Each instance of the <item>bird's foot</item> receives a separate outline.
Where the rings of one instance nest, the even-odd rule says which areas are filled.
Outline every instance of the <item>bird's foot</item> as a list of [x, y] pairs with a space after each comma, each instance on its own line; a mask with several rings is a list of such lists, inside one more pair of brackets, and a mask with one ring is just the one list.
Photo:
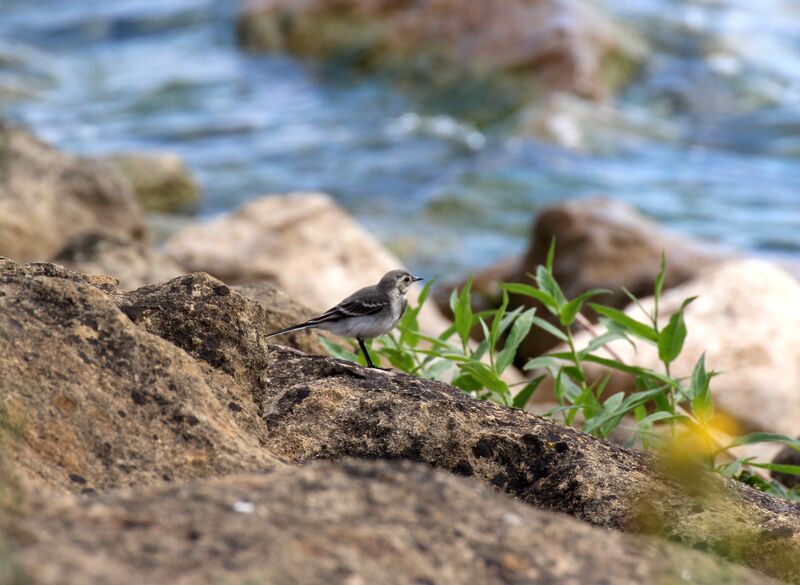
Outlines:
[[367, 367], [370, 369], [387, 372], [392, 371], [392, 368], [385, 368], [379, 367], [373, 364], [369, 364]]

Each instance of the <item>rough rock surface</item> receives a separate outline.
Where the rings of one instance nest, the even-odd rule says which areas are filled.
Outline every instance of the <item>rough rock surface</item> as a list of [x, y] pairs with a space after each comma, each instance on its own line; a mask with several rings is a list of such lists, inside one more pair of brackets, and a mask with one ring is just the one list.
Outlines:
[[[257, 327], [261, 307], [205, 275], [192, 275], [124, 294], [108, 278], [83, 276], [50, 264], [19, 265], [4, 259], [0, 267], [0, 410], [15, 437], [7, 451], [13, 469], [38, 487], [77, 492], [136, 485], [137, 493], [96, 496], [66, 504], [48, 525], [43, 509], [51, 504], [30, 503], [32, 529], [15, 532], [15, 543], [30, 550], [29, 567], [55, 567], [35, 577], [48, 584], [74, 568], [77, 583], [110, 573], [129, 576], [129, 567], [118, 559], [131, 558], [140, 570], [165, 571], [214, 571], [228, 560], [250, 572], [241, 579], [264, 577], [257, 560], [282, 547], [256, 538], [252, 550], [237, 534], [263, 529], [265, 540], [287, 531], [267, 531], [260, 520], [251, 526], [236, 523], [241, 516], [261, 514], [268, 502], [284, 503], [279, 494], [300, 492], [316, 478], [337, 476], [332, 468], [275, 482], [277, 493], [266, 487], [240, 493], [238, 485], [271, 481], [269, 477], [207, 488], [197, 483], [152, 491], [148, 485], [249, 471], [273, 471], [314, 459], [375, 458], [413, 460], [478, 480], [518, 498], [522, 509], [523, 504], [565, 513], [597, 525], [632, 532], [651, 533], [714, 552], [790, 582], [800, 583], [800, 506], [693, 468], [682, 474], [641, 453], [625, 450], [527, 413], [475, 400], [447, 385], [264, 344]], [[316, 541], [313, 528], [297, 537], [311, 558], [320, 558], [325, 546], [357, 541], [377, 564], [395, 571], [371, 532], [360, 539], [332, 513], [366, 504], [346, 500], [358, 490], [348, 484], [329, 499], [313, 487], [297, 500], [330, 512], [342, 538]], [[401, 527], [384, 537], [396, 543], [442, 517], [443, 524], [432, 533], [431, 541], [450, 542], [436, 530], [452, 530], [451, 513], [440, 516], [423, 507], [413, 530]], [[441, 483], [418, 481], [411, 469], [408, 493], [420, 492], [421, 499], [389, 498], [416, 508], [434, 497], [423, 491], [427, 485], [463, 485], [453, 476]], [[382, 484], [364, 500], [390, 516], [404, 513], [381, 503]], [[419, 553], [435, 567], [441, 554], [422, 547], [396, 553], [403, 558]], [[647, 566], [633, 559], [650, 545], [625, 546], [632, 570]], [[488, 507], [469, 504], [461, 514], [492, 517]], [[296, 511], [279, 504], [274, 513], [292, 522]], [[296, 570], [326, 570], [329, 565], [308, 562]], [[140, 517], [118, 512], [127, 500]], [[165, 528], [182, 539], [152, 537]], [[193, 531], [195, 519], [210, 517], [210, 524]], [[461, 506], [461, 499], [444, 494], [448, 505]], [[613, 533], [602, 538], [633, 542]], [[565, 536], [579, 552], [585, 546]], [[603, 543], [586, 548], [606, 551]]]
[[752, 571], [725, 563], [720, 559], [651, 538], [628, 536], [599, 529], [559, 515], [540, 511], [493, 492], [476, 482], [457, 478], [425, 466], [403, 462], [354, 462], [322, 463], [260, 475], [237, 476], [142, 491], [126, 490], [91, 498], [69, 499], [49, 504], [18, 531], [25, 542], [18, 558], [32, 585], [106, 585], [130, 583], [131, 574], [141, 583], [252, 583], [326, 585], [334, 583], [420, 585], [538, 583], [557, 585], [645, 584], [768, 585], [776, 582]]
[[[401, 267], [401, 262], [360, 226], [328, 196], [320, 193], [295, 193], [265, 197], [244, 205], [232, 213], [186, 229], [169, 239], [165, 245], [165, 252], [189, 271], [204, 271], [230, 284], [265, 280], [273, 283], [301, 303], [317, 311], [327, 310], [358, 288], [374, 284], [387, 272]], [[433, 306], [425, 306], [420, 316], [421, 328], [437, 336], [450, 325]], [[416, 293], [413, 289], [408, 297], [413, 304]]]
[[146, 232], [144, 216], [128, 183], [109, 165], [65, 154], [41, 142], [22, 130], [0, 126], [0, 254], [20, 261], [50, 259], [74, 236], [88, 230], [103, 228], [137, 240], [144, 239]]
[[[2, 258], [0, 267], [0, 407], [18, 436], [11, 458], [23, 478], [38, 479], [59, 490], [83, 491], [268, 469], [276, 465], [276, 459], [259, 447], [261, 438], [252, 431], [260, 426], [254, 408], [246, 409], [253, 399], [228, 376], [198, 363], [183, 351], [136, 326], [117, 307], [112, 297], [116, 290], [108, 280], [85, 277], [50, 264], [19, 265]], [[239, 418], [253, 422], [248, 426], [235, 418], [232, 405], [239, 405]]]
[[448, 385], [396, 373], [367, 370], [328, 358], [306, 356], [290, 349], [270, 346], [269, 378], [263, 412], [268, 428], [267, 449], [295, 463], [323, 458], [364, 457], [422, 461], [457, 474], [477, 477], [537, 507], [568, 513], [591, 523], [634, 532], [654, 532], [692, 546], [704, 548], [792, 582], [800, 582], [800, 571], [795, 561], [800, 552], [800, 505], [773, 498], [734, 482], [696, 470], [670, 472], [645, 454], [612, 445], [531, 414], [472, 399]]
[[[640, 298], [652, 294], [654, 282], [659, 271], [662, 251], [666, 253], [668, 261], [665, 289], [675, 286], [698, 274], [702, 269], [731, 256], [726, 252], [674, 235], [626, 204], [605, 198], [586, 198], [553, 205], [540, 213], [532, 226], [529, 247], [525, 255], [516, 262], [507, 261], [476, 276], [473, 296], [477, 311], [499, 306], [501, 298], [500, 282], [531, 282], [528, 273], [535, 274], [538, 266], [545, 264], [551, 241], [556, 238], [556, 252], [554, 262], [554, 276], [569, 299], [593, 288], [605, 288], [614, 292], [601, 298], [603, 303], [620, 308], [627, 306], [629, 300], [622, 290], [624, 286]], [[535, 357], [556, 345], [558, 339], [537, 328], [536, 334], [528, 336], [519, 350], [520, 358]], [[510, 308], [521, 306], [540, 306], [527, 297], [511, 295]], [[450, 289], [441, 289], [436, 298], [441, 310], [446, 310]], [[550, 319], [549, 313], [542, 308], [538, 315]]]
[[269, 50], [286, 50], [303, 55], [328, 58], [363, 68], [387, 70], [426, 79], [430, 84], [441, 85], [457, 81], [496, 79], [495, 85], [505, 90], [494, 103], [497, 108], [505, 101], [532, 99], [535, 89], [562, 90], [594, 98], [602, 97], [612, 88], [628, 78], [643, 53], [641, 45], [588, 2], [561, 2], [553, 0], [447, 0], [417, 1], [375, 0], [252, 0], [245, 3], [239, 19], [238, 30], [240, 43], [248, 49]]
[[[163, 284], [144, 287], [120, 297], [118, 301], [120, 309], [135, 323], [149, 332], [170, 342], [196, 358], [231, 376], [255, 396], [261, 395], [268, 375], [267, 346], [266, 335], [282, 327], [286, 319], [299, 323], [307, 310], [292, 317], [286, 314], [287, 308], [300, 309], [297, 305], [284, 304], [276, 319], [272, 307], [263, 307], [258, 303], [243, 296], [220, 281], [204, 273], [196, 273], [176, 278]], [[307, 352], [324, 353], [314, 332], [302, 331], [281, 337], [281, 342]]]
[[184, 273], [180, 266], [161, 252], [148, 245], [104, 231], [89, 231], [72, 238], [67, 244], [54, 258], [54, 262], [61, 264], [70, 269], [89, 274], [103, 274], [112, 276], [119, 281], [119, 288], [123, 290], [132, 290], [142, 286], [166, 281]]
[[176, 154], [168, 152], [148, 152], [138, 153], [121, 153], [108, 159], [131, 184], [138, 199], [146, 210], [166, 212], [184, 209], [196, 204], [200, 198], [199, 188], [183, 160]]
[[[795, 436], [800, 428], [800, 291], [800, 283], [784, 271], [768, 262], [760, 260], [737, 260], [723, 263], [698, 277], [665, 293], [660, 304], [660, 320], [663, 326], [686, 298], [699, 297], [686, 309], [685, 317], [688, 333], [682, 353], [671, 366], [672, 375], [688, 378], [701, 355], [705, 352], [707, 369], [720, 372], [711, 382], [717, 408], [738, 423], [740, 432], [767, 431]], [[624, 340], [608, 345], [625, 363], [662, 370], [656, 346], [638, 341], [635, 349]], [[644, 319], [636, 305], [625, 309], [633, 318]], [[595, 378], [603, 377], [607, 372], [598, 366], [590, 368]], [[537, 400], [547, 400], [548, 393], [544, 386], [537, 393]], [[583, 333], [576, 340], [580, 347], [588, 343], [589, 336]], [[652, 310], [653, 298], [642, 299], [644, 309]], [[633, 381], [624, 379], [618, 381], [630, 390]]]

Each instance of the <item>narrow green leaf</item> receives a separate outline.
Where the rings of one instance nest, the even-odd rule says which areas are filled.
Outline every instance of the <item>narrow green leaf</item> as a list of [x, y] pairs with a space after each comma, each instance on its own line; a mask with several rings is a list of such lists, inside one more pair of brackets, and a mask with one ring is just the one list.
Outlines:
[[492, 317], [491, 334], [489, 340], [490, 345], [496, 346], [501, 334], [500, 329], [501, 325], [505, 319], [507, 306], [509, 301], [508, 292], [503, 289], [502, 297], [503, 297], [501, 305], [497, 309]]
[[451, 325], [436, 337], [441, 341], [448, 341], [456, 332], [456, 328], [455, 324], [451, 324]]
[[523, 409], [527, 406], [535, 391], [546, 377], [545, 375], [541, 375], [530, 382], [520, 391], [514, 396], [512, 404], [514, 408]]
[[705, 353], [703, 353], [693, 369], [690, 385], [689, 396], [693, 399], [708, 389], [710, 378], [705, 369]]
[[678, 356], [682, 350], [687, 332], [684, 317], [684, 313], [687, 306], [698, 297], [690, 297], [683, 302], [679, 310], [674, 313], [670, 318], [666, 327], [659, 333], [657, 343], [661, 361], [668, 364], [674, 361]]
[[530, 359], [525, 365], [523, 369], [526, 370], [539, 369], [541, 368], [556, 371], [563, 365], [561, 361], [548, 356], [539, 356], [539, 357]]
[[557, 314], [558, 308], [558, 302], [549, 294], [530, 285], [519, 283], [503, 283], [500, 287], [511, 293], [518, 294], [536, 299], [548, 308], [548, 310]]
[[611, 413], [615, 413], [621, 412], [623, 402], [625, 398], [625, 392], [617, 392], [608, 398], [603, 404], [603, 409], [607, 412]]
[[657, 411], [645, 417], [638, 422], [639, 426], [642, 427], [649, 426], [657, 422], [666, 421], [677, 418], [669, 412], [661, 411]]
[[411, 372], [416, 366], [412, 355], [403, 350], [392, 348], [382, 348], [379, 352], [380, 355], [386, 356], [393, 367], [405, 372]]
[[451, 310], [453, 314], [455, 314], [458, 301], [458, 297], [459, 291], [455, 288], [451, 290], [449, 301], [449, 305]]
[[435, 380], [444, 381], [448, 379], [447, 373], [456, 365], [451, 361], [445, 358], [441, 359], [435, 359], [423, 369], [423, 373], [424, 377]]
[[436, 350], [425, 350], [419, 349], [417, 353], [435, 358], [443, 358], [455, 362], [461, 362], [466, 363], [474, 360], [470, 357], [469, 357], [456, 353], [449, 353]]
[[785, 464], [765, 463], [749, 462], [748, 465], [760, 468], [778, 472], [788, 474], [800, 475], [800, 466], [796, 465]]
[[692, 375], [688, 394], [691, 400], [692, 410], [693, 414], [704, 420], [708, 420], [713, 416], [714, 408], [713, 400], [710, 390], [710, 382], [712, 375], [707, 373], [705, 369], [705, 353], [703, 353], [694, 368]]
[[609, 432], [618, 425], [619, 421], [624, 414], [622, 407], [622, 403], [624, 398], [624, 392], [618, 392], [610, 397], [603, 403], [601, 412], [585, 421], [582, 431], [592, 434], [598, 434], [602, 436], [607, 436]]
[[566, 334], [554, 325], [543, 319], [539, 317], [533, 317], [533, 324], [546, 331], [558, 339], [564, 342], [567, 342], [568, 338]]
[[556, 245], [556, 238], [557, 237], [553, 236], [549, 247], [547, 256], [546, 261], [546, 268], [548, 272], [552, 274]]
[[[435, 347], [446, 348], [452, 347], [451, 343], [448, 343], [441, 338], [432, 337], [421, 333], [418, 333], [419, 338], [426, 341]], [[405, 329], [398, 326], [401, 332]]]
[[510, 391], [506, 383], [495, 374], [489, 367], [482, 363], [478, 362], [468, 362], [460, 365], [461, 371], [467, 373], [480, 383], [483, 387], [488, 389], [494, 393], [501, 395], [509, 395]]
[[582, 368], [575, 365], [571, 363], [566, 364], [562, 365], [561, 371], [568, 376], [574, 381], [582, 383], [586, 383], [586, 378]]
[[635, 304], [645, 316], [649, 319], [654, 322], [654, 318], [645, 308], [640, 301], [628, 288], [623, 286], [622, 289], [625, 294], [633, 304]]
[[[651, 379], [656, 380], [663, 384], [676, 388], [681, 386], [678, 381], [670, 377], [650, 369], [623, 364], [611, 359], [601, 357], [594, 354], [588, 354], [582, 357], [584, 360], [611, 368], [620, 371], [638, 376], [643, 379]], [[566, 352], [554, 353], [548, 355], [561, 359], [568, 359], [570, 354]]]
[[663, 289], [667, 267], [666, 255], [664, 251], [662, 251], [661, 256], [660, 271], [656, 278], [654, 290], [654, 295], [656, 302], [660, 299]]
[[626, 397], [623, 403], [623, 408], [626, 413], [635, 410], [638, 406], [643, 405], [661, 395], [663, 395], [666, 389], [665, 387], [660, 387], [658, 388], [650, 389], [633, 393]]
[[489, 347], [488, 340], [484, 339], [477, 345], [475, 349], [470, 355], [470, 359], [474, 361], [481, 361]]
[[468, 344], [470, 333], [473, 323], [473, 313], [471, 305], [471, 294], [472, 279], [470, 278], [458, 294], [454, 312], [454, 320], [459, 337], [464, 347]]
[[607, 332], [592, 338], [585, 348], [579, 352], [582, 356], [595, 350], [605, 346], [614, 341], [624, 338], [624, 335], [616, 331], [607, 331]]
[[358, 356], [356, 353], [347, 350], [340, 345], [324, 337], [319, 337], [320, 342], [329, 354], [336, 358], [354, 362], [358, 362]]
[[560, 402], [565, 402], [574, 403], [578, 398], [583, 390], [566, 375], [560, 370], [556, 378], [555, 389], [556, 396], [558, 397]]
[[499, 340], [509, 327], [515, 320], [524, 310], [524, 307], [520, 306], [512, 311], [506, 313], [501, 320], [497, 332], [497, 339]]
[[719, 468], [718, 472], [725, 477], [732, 478], [739, 474], [742, 468], [751, 458], [746, 459], [737, 459]]
[[609, 332], [617, 335], [619, 339], [624, 339], [631, 347], [635, 352], [637, 349], [637, 345], [625, 327], [605, 318], [601, 318], [601, 322]]
[[451, 385], [459, 388], [467, 392], [478, 392], [485, 387], [471, 375], [467, 373], [462, 373], [451, 381]]
[[621, 311], [613, 308], [595, 304], [590, 304], [591, 308], [600, 315], [623, 327], [625, 331], [639, 338], [656, 343], [658, 340], [658, 335], [654, 328], [633, 318]]
[[737, 438], [725, 447], [725, 450], [744, 445], [755, 444], [767, 442], [775, 442], [785, 444], [800, 452], [800, 439], [796, 439], [782, 434], [759, 432], [755, 432]]
[[479, 323], [481, 327], [484, 338], [488, 343], [490, 347], [492, 346], [491, 335], [489, 327], [485, 320], [481, 316], [479, 319]]
[[417, 308], [417, 313], [424, 304], [429, 296], [431, 290], [433, 286], [437, 280], [437, 277], [433, 277], [424, 284], [422, 288], [418, 297]]
[[499, 354], [496, 363], [496, 368], [498, 372], [502, 373], [513, 361], [519, 346], [529, 333], [532, 326], [536, 310], [535, 308], [531, 308], [520, 315], [515, 321], [512, 327], [503, 349]]
[[550, 272], [543, 266], [538, 266], [536, 276], [536, 282], [539, 289], [555, 300], [555, 306], [552, 307], [554, 314], [559, 315], [562, 308], [567, 302], [565, 297], [560, 287]]
[[611, 291], [604, 289], [592, 289], [585, 292], [562, 306], [559, 316], [561, 324], [564, 326], [569, 326], [574, 322], [583, 305], [589, 298], [610, 293]]

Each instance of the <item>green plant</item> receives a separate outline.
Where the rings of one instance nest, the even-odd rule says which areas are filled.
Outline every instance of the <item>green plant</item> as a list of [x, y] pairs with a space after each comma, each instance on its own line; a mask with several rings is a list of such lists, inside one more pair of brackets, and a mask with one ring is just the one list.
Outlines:
[[[451, 294], [450, 303], [454, 316], [454, 323], [436, 338], [420, 332], [418, 320], [419, 312], [429, 296], [434, 280], [423, 286], [417, 305], [408, 308], [394, 331], [376, 340], [371, 351], [379, 367], [385, 361], [400, 370], [426, 378], [447, 381], [477, 398], [492, 400], [504, 405], [521, 408], [525, 406], [544, 376], [515, 385], [509, 385], [502, 376], [513, 361], [519, 346], [530, 331], [535, 319], [535, 309], [507, 311], [508, 295], [504, 292], [502, 305], [495, 310], [473, 314], [470, 297], [471, 283]], [[322, 340], [323, 344], [332, 355], [366, 365], [363, 358], [353, 346], [348, 349], [328, 340]], [[484, 338], [478, 343], [471, 342], [470, 335], [474, 326], [480, 326]], [[516, 386], [524, 387], [515, 391]]]
[[[718, 428], [710, 384], [717, 373], [708, 371], [702, 354], [688, 379], [673, 377], [671, 366], [682, 352], [687, 332], [684, 311], [696, 298], [687, 298], [663, 325], [659, 313], [667, 260], [662, 256], [661, 269], [655, 281], [652, 310], [648, 310], [628, 289], [622, 289], [644, 316], [640, 320], [618, 309], [589, 301], [610, 292], [602, 289], [591, 290], [568, 300], [553, 275], [554, 243], [545, 262], [531, 277], [532, 283], [504, 283], [501, 306], [494, 310], [474, 313], [471, 302], [471, 281], [451, 294], [450, 305], [455, 322], [435, 338], [419, 331], [418, 316], [434, 282], [427, 283], [420, 295], [418, 304], [407, 311], [394, 332], [375, 341], [374, 354], [397, 369], [424, 377], [446, 381], [476, 397], [523, 409], [543, 380], [551, 377], [559, 405], [547, 413], [600, 438], [607, 438], [614, 430], [623, 427], [628, 432], [630, 445], [638, 444], [646, 450], [672, 450], [699, 460], [708, 468], [782, 497], [800, 499], [799, 490], [791, 490], [761, 475], [758, 470], [773, 470], [800, 475], [800, 466], [780, 465], [732, 456], [733, 448], [763, 442], [779, 442], [800, 450], [800, 441], [780, 434], [756, 433], [732, 439], [724, 437]], [[535, 326], [562, 341], [565, 349], [529, 360], [523, 369], [537, 373], [532, 380], [510, 386], [503, 375], [513, 362], [520, 344]], [[662, 367], [660, 371], [628, 364], [608, 348], [608, 343], [619, 339], [655, 345]], [[610, 374], [592, 382], [585, 366], [592, 363], [633, 376], [636, 388], [630, 393], [610, 389]], [[549, 321], [536, 314], [536, 308], [508, 310], [509, 293], [530, 297], [554, 317]], [[337, 357], [360, 362], [360, 355], [331, 342], [323, 341], [330, 352]], [[599, 317], [605, 331], [599, 334], [581, 313], [587, 303]], [[577, 346], [573, 330], [578, 325], [589, 331], [592, 338], [582, 347]], [[482, 338], [477, 343], [470, 340], [472, 331], [478, 326]]]

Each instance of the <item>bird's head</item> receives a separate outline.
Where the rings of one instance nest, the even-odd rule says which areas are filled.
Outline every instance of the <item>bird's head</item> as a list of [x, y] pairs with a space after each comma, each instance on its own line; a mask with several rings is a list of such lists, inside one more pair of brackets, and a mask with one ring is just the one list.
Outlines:
[[416, 277], [404, 270], [394, 270], [387, 273], [383, 276], [378, 284], [378, 288], [384, 291], [398, 290], [402, 294], [406, 294], [412, 284], [415, 282], [423, 280], [424, 278]]

